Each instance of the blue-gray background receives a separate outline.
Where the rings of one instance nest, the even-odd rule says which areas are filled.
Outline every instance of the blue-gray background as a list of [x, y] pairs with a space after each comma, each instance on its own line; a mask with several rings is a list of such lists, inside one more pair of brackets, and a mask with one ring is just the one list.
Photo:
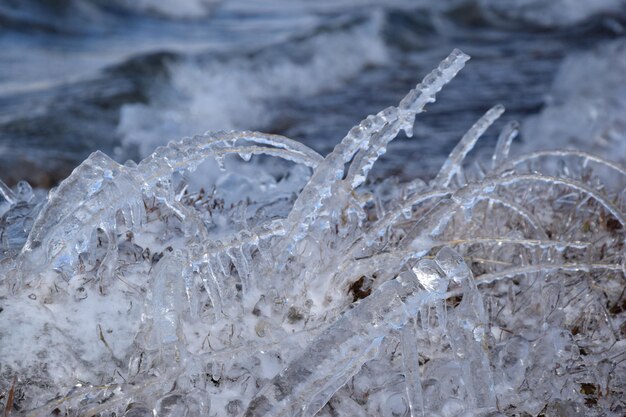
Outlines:
[[[294, 0], [0, 0], [0, 178], [10, 184], [22, 178], [39, 187], [50, 187], [63, 178], [93, 150], [102, 149], [120, 161], [144, 156], [156, 146], [187, 135], [222, 129], [252, 129], [284, 134], [325, 153], [360, 119], [396, 102], [455, 47], [473, 56], [467, 67], [418, 121], [415, 139], [398, 138], [386, 155], [378, 174], [429, 175], [473, 121], [491, 106], [501, 102], [508, 110], [502, 122], [541, 114], [551, 104], [553, 89], [583, 91], [578, 85], [588, 77], [561, 68], [568, 57], [584, 57], [569, 66], [595, 67], [588, 54], [597, 54], [609, 70], [626, 59], [624, 46], [602, 51], [603, 45], [623, 42], [626, 19], [625, 0], [446, 0], [442, 1]], [[600, 128], [623, 141], [624, 119], [612, 119]], [[581, 120], [575, 110], [555, 112], [554, 123], [571, 124]], [[608, 92], [626, 85], [618, 65]], [[483, 146], [492, 146], [497, 129], [488, 134]], [[605, 105], [617, 109], [624, 103], [617, 98]], [[521, 143], [538, 139], [527, 133]], [[590, 69], [589, 77], [602, 79]]]

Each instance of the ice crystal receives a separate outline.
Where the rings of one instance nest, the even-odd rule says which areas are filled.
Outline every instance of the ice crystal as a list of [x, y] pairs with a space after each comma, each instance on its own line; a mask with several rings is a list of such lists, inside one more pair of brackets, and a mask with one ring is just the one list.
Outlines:
[[[396, 106], [364, 119], [324, 158], [303, 145], [284, 137], [253, 132], [217, 132], [169, 143], [139, 163], [119, 164], [97, 151], [44, 199], [23, 182], [14, 190], [0, 183], [0, 242], [2, 249], [0, 296], [0, 400], [6, 412], [27, 416], [340, 416], [624, 415], [626, 320], [624, 274], [626, 171], [621, 165], [583, 152], [558, 150], [508, 157], [518, 126], [510, 122], [501, 133], [489, 167], [467, 168], [466, 157], [482, 134], [505, 110], [499, 105], [488, 111], [463, 137], [432, 181], [367, 183], [368, 171], [401, 129], [411, 135], [414, 118], [461, 69], [470, 57], [456, 50]], [[267, 164], [245, 165], [257, 154], [286, 160], [283, 176], [267, 175]], [[224, 171], [191, 175], [209, 159]]]

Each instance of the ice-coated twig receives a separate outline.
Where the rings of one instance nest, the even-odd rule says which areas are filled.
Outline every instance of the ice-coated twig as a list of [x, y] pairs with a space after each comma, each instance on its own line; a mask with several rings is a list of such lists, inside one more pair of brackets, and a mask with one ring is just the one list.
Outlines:
[[[434, 199], [440, 199], [451, 196], [454, 192], [446, 190], [436, 190], [425, 193], [413, 195], [409, 197], [398, 207], [388, 212], [367, 231], [356, 239], [352, 246], [351, 254], [370, 246], [391, 227], [392, 227], [398, 218], [402, 217], [404, 213], [410, 212], [413, 206]], [[512, 201], [509, 201], [503, 197], [498, 196], [491, 194], [485, 194], [482, 198], [501, 205], [513, 211], [525, 220], [534, 229], [537, 234], [539, 239], [545, 241], [550, 240], [534, 215], [522, 206]]]
[[[313, 416], [330, 398], [332, 394], [347, 382], [371, 356], [382, 339], [393, 329], [400, 328], [405, 325], [409, 318], [415, 315], [421, 306], [444, 296], [446, 285], [439, 285], [438, 281], [443, 279], [430, 260], [423, 260], [414, 268], [413, 272], [405, 272], [397, 278], [384, 283], [368, 297], [364, 299], [352, 309], [345, 312], [341, 317], [314, 340], [281, 372], [262, 388], [250, 403], [246, 412], [246, 417], [270, 416]], [[420, 282], [436, 283], [432, 286], [438, 290], [426, 291], [420, 289]]]
[[240, 156], [245, 160], [249, 159], [251, 155], [267, 155], [281, 158], [292, 162], [301, 164], [315, 169], [321, 160], [319, 158], [315, 157], [289, 149], [274, 148], [258, 146], [243, 146], [215, 150], [215, 156], [218, 158], [228, 154], [236, 154]]
[[433, 247], [443, 246], [466, 245], [477, 244], [494, 245], [498, 246], [503, 244], [518, 245], [530, 248], [550, 248], [554, 247], [559, 248], [565, 248], [586, 249], [592, 244], [588, 242], [572, 241], [539, 240], [533, 239], [518, 239], [506, 238], [485, 237], [481, 238], [476, 238], [458, 239], [442, 242], [433, 242]]
[[[366, 150], [372, 138], [377, 135], [381, 135], [377, 141], [383, 146], [395, 137], [402, 128], [410, 135], [415, 115], [421, 112], [426, 104], [434, 101], [436, 95], [463, 67], [469, 56], [456, 49], [449, 56], [402, 100], [396, 110], [386, 109], [374, 116], [369, 116], [358, 125], [353, 128], [315, 170], [311, 178], [298, 197], [286, 221], [287, 233], [285, 240], [285, 246], [281, 252], [288, 253], [292, 251], [294, 245], [304, 237], [307, 231], [325, 205], [325, 201], [330, 195], [334, 185], [343, 178], [345, 164], [349, 162], [359, 150]], [[373, 161], [363, 162], [363, 166], [369, 166]], [[385, 126], [393, 124], [393, 128]], [[373, 154], [378, 154], [381, 148]]]
[[363, 235], [357, 237], [354, 243], [351, 253], [364, 247], [369, 247], [395, 223], [397, 219], [402, 217], [406, 213], [410, 213], [414, 206], [429, 200], [440, 199], [451, 196], [453, 192], [449, 190], [435, 190], [424, 193], [417, 194], [410, 197], [401, 203], [401, 205], [386, 213], [382, 218], [372, 225], [370, 229], [366, 231]]
[[505, 125], [500, 134], [497, 141], [494, 153], [492, 157], [492, 170], [494, 170], [502, 164], [508, 157], [510, 149], [512, 142], [517, 136], [519, 132], [520, 127], [518, 121], [511, 121]]
[[623, 213], [609, 200], [605, 197], [599, 194], [599, 192], [580, 182], [571, 179], [555, 177], [545, 175], [531, 174], [521, 174], [519, 175], [513, 175], [502, 178], [492, 179], [493, 184], [497, 186], [502, 186], [511, 185], [523, 182], [534, 182], [567, 187], [578, 191], [590, 197], [599, 203], [602, 207], [619, 221], [622, 227], [626, 227], [626, 220]]
[[519, 267], [509, 268], [493, 273], [479, 275], [475, 278], [478, 285], [484, 285], [505, 279], [514, 277], [520, 275], [542, 272], [547, 273], [555, 271], [587, 272], [593, 270], [619, 271], [626, 274], [626, 265], [614, 264], [590, 263], [565, 263], [561, 264], [545, 263], [541, 263]]
[[554, 159], [568, 157], [576, 157], [582, 159], [584, 165], [589, 161], [591, 161], [607, 168], [622, 176], [626, 177], [626, 170], [623, 166], [598, 156], [583, 151], [571, 150], [543, 150], [525, 154], [519, 157], [511, 159], [505, 162], [497, 168], [496, 172], [503, 172], [511, 169], [523, 163], [542, 158]]
[[533, 228], [539, 239], [544, 240], [549, 240], [549, 239], [537, 216], [523, 206], [517, 203], [516, 202], [500, 196], [489, 195], [489, 200], [490, 204], [498, 204], [510, 210], [523, 219]]
[[373, 134], [368, 144], [367, 148], [361, 149], [357, 152], [353, 159], [348, 170], [345, 181], [346, 185], [352, 189], [356, 188], [362, 184], [366, 179], [369, 172], [377, 160], [386, 152], [386, 148], [389, 142], [394, 139], [400, 129], [396, 125], [402, 122], [398, 117], [398, 109], [394, 107], [389, 107], [383, 111], [386, 119], [390, 121], [390, 123], [382, 127], [379, 132]]
[[225, 153], [231, 153], [230, 149], [236, 148], [242, 145], [237, 145], [238, 140], [272, 146], [274, 150], [266, 146], [257, 148], [248, 146], [240, 149], [243, 160], [248, 158], [253, 153], [269, 153], [295, 161], [312, 166], [320, 163], [323, 159], [319, 154], [302, 144], [280, 135], [274, 135], [248, 131], [238, 132], [233, 131], [227, 132], [222, 131], [183, 139], [158, 148], [149, 156], [140, 162], [137, 168], [147, 188], [150, 188], [159, 181], [170, 176], [175, 172], [186, 171], [192, 171], [209, 157], [217, 158], [218, 164]]
[[[33, 279], [37, 271], [30, 253], [42, 245], [45, 238], [47, 256], [59, 261], [53, 264], [55, 269], [69, 275], [76, 270], [79, 253], [75, 248], [84, 246], [95, 229], [100, 226], [109, 237], [109, 248], [103, 264], [110, 276], [114, 268], [116, 247], [116, 214], [121, 210], [127, 225], [131, 230], [144, 219], [142, 193], [155, 196], [189, 225], [191, 220], [204, 239], [202, 222], [168, 195], [169, 190], [161, 190], [160, 182], [169, 178], [174, 172], [193, 169], [208, 156], [219, 158], [231, 153], [238, 154], [246, 159], [253, 154], [269, 154], [314, 167], [323, 159], [320, 155], [303, 145], [279, 135], [267, 135], [255, 132], [220, 132], [215, 134], [190, 138], [161, 147], [135, 167], [120, 165], [101, 152], [95, 152], [74, 171], [54, 192], [36, 220], [21, 254], [22, 263], [33, 264], [29, 269], [34, 271]], [[274, 147], [242, 145], [235, 146], [239, 140], [270, 145]]]
[[96, 151], [77, 167], [67, 179], [62, 182], [54, 192], [49, 196], [49, 200], [36, 219], [23, 251], [30, 251], [40, 246], [45, 238], [49, 238], [53, 229], [69, 220], [79, 225], [91, 217], [106, 213], [111, 204], [112, 194], [125, 181], [132, 183], [132, 178], [124, 178], [126, 173], [122, 166], [118, 164], [100, 151]]
[[496, 105], [485, 113], [467, 132], [462, 138], [449, 155], [432, 183], [433, 186], [439, 188], [447, 188], [454, 175], [462, 172], [462, 165], [465, 158], [474, 146], [477, 141], [494, 122], [503, 114], [505, 109], [502, 105]]
[[16, 198], [15, 194], [4, 182], [0, 180], [0, 196], [1, 196], [11, 205], [15, 204], [16, 200]]

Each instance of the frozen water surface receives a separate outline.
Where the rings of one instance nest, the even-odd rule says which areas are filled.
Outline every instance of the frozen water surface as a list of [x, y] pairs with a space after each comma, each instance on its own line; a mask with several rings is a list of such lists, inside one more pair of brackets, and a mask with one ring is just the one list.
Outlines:
[[[464, 66], [469, 57], [456, 49], [399, 103], [361, 121], [326, 157], [284, 136], [245, 131], [206, 133], [158, 148], [140, 163], [120, 164], [97, 151], [45, 197], [23, 182], [12, 188], [0, 183], [0, 400], [6, 415], [41, 416], [514, 416], [622, 416], [626, 411], [626, 319], [625, 296], [626, 170], [622, 164], [581, 151], [556, 149], [525, 154], [509, 153], [519, 125], [511, 122], [501, 132], [491, 160], [469, 165], [465, 157], [505, 109], [497, 105], [471, 126], [432, 180], [367, 182], [372, 166], [402, 129], [411, 135], [415, 117]], [[549, 118], [547, 113], [530, 122], [539, 131]], [[566, 64], [563, 77], [578, 77]], [[266, 157], [287, 161], [278, 165], [267, 163]], [[560, 103], [581, 99], [573, 92]]]

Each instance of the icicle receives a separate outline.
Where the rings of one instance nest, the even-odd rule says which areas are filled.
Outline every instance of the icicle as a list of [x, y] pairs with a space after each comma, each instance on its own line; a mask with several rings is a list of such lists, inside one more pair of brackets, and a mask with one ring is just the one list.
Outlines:
[[242, 293], [244, 296], [249, 293], [250, 289], [249, 271], [248, 262], [243, 252], [240, 247], [226, 252], [237, 271], [242, 287]]
[[204, 287], [207, 292], [213, 308], [214, 314], [224, 314], [222, 303], [222, 299], [220, 287], [217, 277], [210, 262], [207, 262], [205, 271], [202, 270], [200, 265], [194, 265], [193, 272], [201, 274], [201, 278], [203, 282]]
[[[200, 310], [199, 294], [196, 288], [196, 281], [195, 277], [196, 275], [194, 269], [187, 264], [182, 270], [182, 276], [185, 288], [185, 293], [187, 301], [189, 308], [189, 312], [192, 323], [198, 319], [198, 314]], [[211, 295], [209, 292], [209, 297], [211, 300]]]
[[181, 316], [185, 310], [184, 306], [185, 300], [180, 264], [184, 262], [185, 257], [182, 252], [178, 251], [165, 256], [161, 259], [157, 265], [151, 287], [151, 292], [149, 298], [150, 304], [149, 309], [153, 323], [155, 342], [158, 343], [158, 349], [170, 344], [182, 342], [182, 331], [180, 327]]
[[419, 364], [419, 355], [417, 345], [417, 334], [415, 328], [415, 323], [412, 318], [404, 327], [401, 334], [402, 352], [403, 363], [405, 378], [405, 384], [411, 417], [425, 417], [424, 405]]
[[512, 121], [505, 125], [500, 134], [498, 138], [495, 150], [492, 159], [492, 171], [498, 167], [508, 158], [509, 153], [512, 142], [518, 134], [520, 127], [518, 121]]
[[504, 112], [504, 107], [501, 105], [496, 105], [488, 111], [471, 127], [452, 151], [438, 173], [431, 185], [435, 187], [447, 187], [454, 175], [460, 172], [462, 168], [462, 164], [466, 156], [473, 147], [477, 141], [485, 132]]

